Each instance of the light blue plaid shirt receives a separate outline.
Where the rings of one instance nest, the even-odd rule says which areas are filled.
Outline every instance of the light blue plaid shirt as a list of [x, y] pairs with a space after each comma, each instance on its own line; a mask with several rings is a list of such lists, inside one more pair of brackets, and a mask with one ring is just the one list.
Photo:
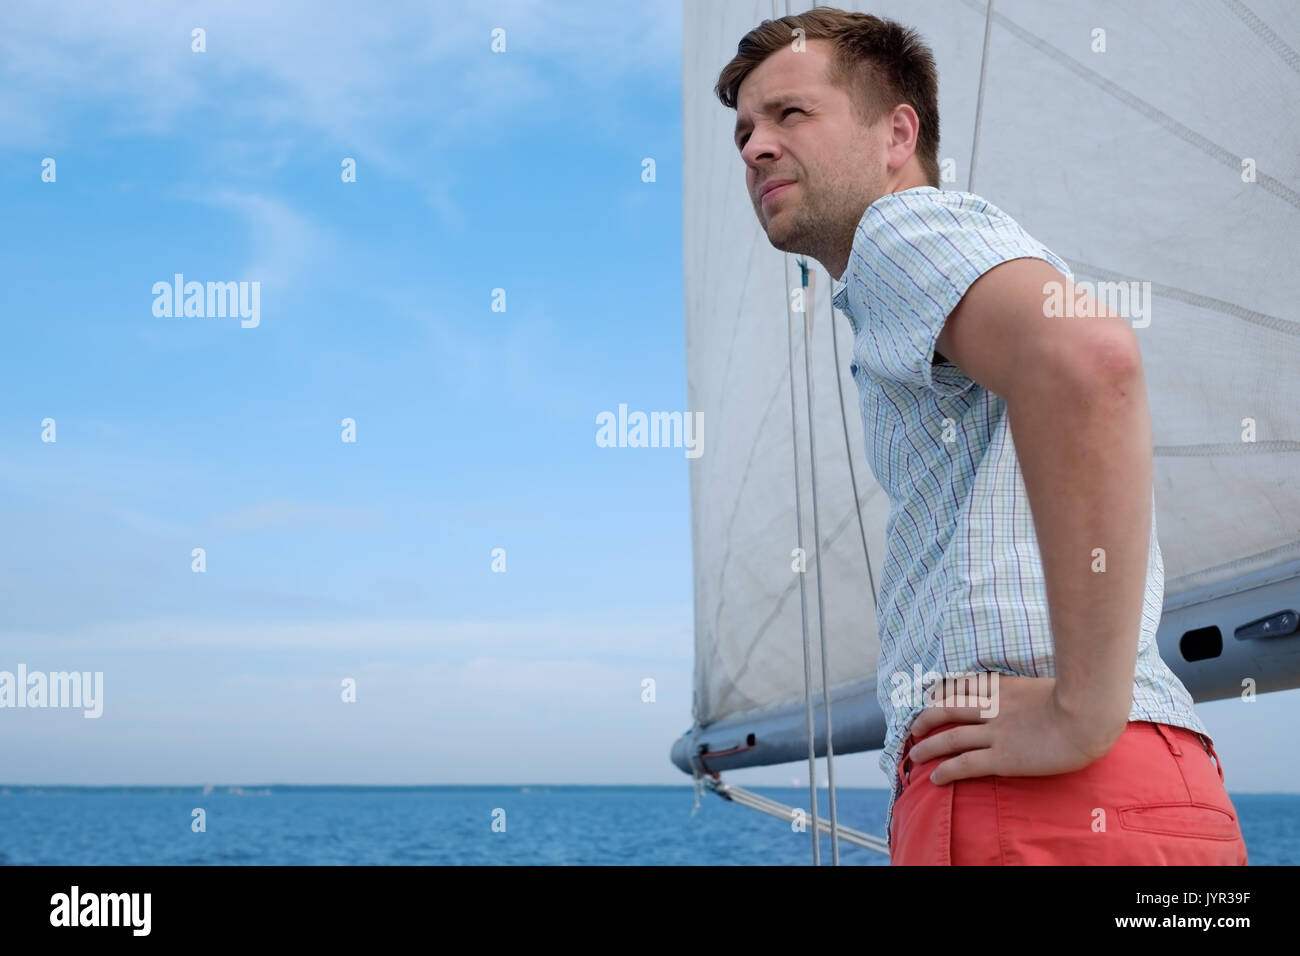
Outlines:
[[[856, 229], [849, 264], [832, 292], [834, 302], [854, 328], [853, 375], [858, 386], [869, 464], [892, 503], [886, 527], [887, 548], [876, 610], [880, 643], [876, 692], [888, 726], [880, 766], [894, 783], [887, 812], [886, 833], [890, 834], [894, 803], [900, 791], [896, 767], [911, 724], [922, 708], [915, 696], [915, 674], [933, 671], [946, 677], [981, 670], [1028, 677], [1057, 675], [1041, 555], [1003, 401], [950, 364], [931, 365], [937, 336], [949, 314], [975, 280], [1001, 262], [1024, 257], [1042, 258], [1069, 277], [1070, 268], [1002, 211], [974, 194], [919, 187], [883, 196], [866, 210]], [[1148, 569], [1130, 719], [1160, 722], [1206, 733], [1187, 690], [1160, 657], [1155, 638], [1163, 604], [1163, 561], [1157, 540], [1153, 499]]]

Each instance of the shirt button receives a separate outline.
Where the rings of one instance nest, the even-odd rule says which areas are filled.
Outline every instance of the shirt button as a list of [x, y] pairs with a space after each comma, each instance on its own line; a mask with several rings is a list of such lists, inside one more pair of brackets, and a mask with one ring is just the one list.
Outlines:
[[858, 366], [854, 363], [850, 365], [850, 371], [852, 376], [856, 377], [858, 370]]

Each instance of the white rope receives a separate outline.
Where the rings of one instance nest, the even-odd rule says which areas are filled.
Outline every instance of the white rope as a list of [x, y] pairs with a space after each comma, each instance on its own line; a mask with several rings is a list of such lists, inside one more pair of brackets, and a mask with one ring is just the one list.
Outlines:
[[[809, 435], [810, 477], [813, 517], [814, 557], [816, 569], [818, 623], [821, 657], [822, 683], [826, 739], [826, 755], [828, 770], [828, 792], [831, 826], [831, 841], [833, 865], [839, 865], [836, 793], [834, 777], [831, 711], [828, 656], [824, 626], [824, 606], [822, 588], [815, 445], [814, 436], [814, 388], [811, 365], [810, 329], [813, 315], [812, 305], [813, 297], [809, 282], [809, 272], [806, 258], [799, 261], [803, 290], [805, 379]], [[835, 371], [838, 378], [838, 367]]]
[[968, 179], [967, 192], [973, 192], [976, 165], [982, 117], [986, 77], [994, 10], [994, 0], [988, 0], [986, 11], [986, 21], [978, 91], [974, 130]]
[[[800, 600], [807, 732], [808, 744], [810, 810], [812, 822], [813, 865], [820, 865], [820, 850], [817, 808], [814, 722], [812, 698], [811, 651], [807, 626], [807, 604], [804, 571], [798, 572]], [[793, 320], [789, 311], [790, 294], [789, 263], [784, 261], [785, 267], [789, 365], [789, 374], [796, 508], [796, 543], [801, 555], [803, 551], [801, 494], [799, 481], [798, 424], [795, 394], [794, 336]]]
[[[805, 259], [800, 261], [803, 294], [805, 379], [809, 434], [810, 474], [813, 513], [814, 559], [817, 576], [817, 603], [825, 722], [832, 865], [839, 865], [838, 820], [834, 779], [832, 733], [827, 654], [824, 627], [824, 607], [821, 580], [819, 519], [817, 505], [813, 416], [813, 399], [810, 357], [807, 267]], [[804, 658], [806, 718], [808, 741], [810, 807], [814, 865], [820, 865], [820, 827], [817, 810], [815, 738], [812, 697], [811, 651], [808, 633], [805, 576], [802, 570], [799, 574], [802, 637]], [[795, 394], [794, 339], [789, 320], [790, 288], [789, 258], [787, 254], [785, 265], [789, 366], [795, 481], [797, 546], [803, 554], [801, 495], [799, 481], [798, 427]], [[779, 19], [775, 0], [773, 0], [773, 19]], [[790, 16], [789, 0], [785, 0], [785, 15]]]
[[[807, 628], [807, 604], [804, 573], [800, 572], [799, 577], [807, 734], [808, 749], [811, 830], [814, 867], [820, 865], [820, 828], [817, 811], [815, 737], [812, 697], [811, 650]], [[796, 546], [803, 552], [801, 495], [799, 481], [798, 425], [795, 393], [794, 336], [790, 312], [790, 281], [789, 258], [787, 254], [783, 259], [785, 271], [791, 417], [796, 506]], [[777, 9], [777, 0], [772, 0], [773, 19], [781, 19]], [[789, 2], [785, 0], [786, 15], [789, 15]]]
[[[706, 784], [722, 798], [792, 823], [797, 817], [798, 810], [748, 790], [717, 780], [711, 780]], [[838, 837], [849, 843], [889, 856], [889, 849], [887, 840], [847, 826], [840, 826], [838, 830]], [[832, 827], [826, 820], [814, 824], [814, 831], [829, 832]]]
[[832, 334], [832, 346], [836, 372], [835, 379], [839, 401], [840, 413], [846, 458], [850, 479], [854, 505], [868, 576], [871, 597], [873, 602], [873, 610], [877, 607], [876, 587], [860, 504], [856, 473], [849, 436], [842, 382], [839, 372], [840, 366], [840, 355], [838, 347], [837, 324], [833, 300], [831, 300], [831, 312], [830, 323]]
[[[826, 715], [826, 759], [827, 795], [831, 804], [831, 865], [840, 866], [840, 823], [836, 811], [835, 786], [835, 748], [831, 743], [831, 679], [829, 675], [829, 658], [827, 654], [822, 595], [822, 534], [816, 509], [816, 447], [813, 441], [813, 371], [810, 364], [811, 347], [809, 339], [813, 325], [815, 299], [809, 281], [809, 266], [805, 257], [800, 264], [803, 283], [803, 309], [807, 318], [803, 327], [803, 376], [809, 396], [809, 476], [813, 485], [813, 548], [816, 565], [816, 624], [822, 645], [822, 705]], [[835, 369], [836, 385], [840, 383], [840, 362], [836, 358]], [[855, 511], [858, 506], [857, 483], [854, 483], [853, 505]], [[785, 0], [785, 12], [790, 13], [790, 0]], [[835, 330], [835, 316], [831, 315], [832, 335]], [[871, 573], [871, 562], [867, 561], [867, 575]], [[844, 410], [844, 400], [841, 393], [840, 410]], [[816, 805], [816, 792], [812, 804]], [[872, 586], [872, 597], [876, 590]]]

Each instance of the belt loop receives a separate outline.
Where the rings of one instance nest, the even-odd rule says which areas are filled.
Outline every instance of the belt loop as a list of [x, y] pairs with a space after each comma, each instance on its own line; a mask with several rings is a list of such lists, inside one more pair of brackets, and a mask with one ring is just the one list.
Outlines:
[[1178, 756], [1182, 756], [1182, 751], [1170, 728], [1159, 722], [1153, 722], [1157, 731], [1167, 743], [1173, 755]]
[[1221, 761], [1213, 747], [1212, 742], [1206, 737], [1198, 733], [1197, 735], [1204, 747], [1215, 763], [1219, 778], [1221, 783], [1224, 783], [1224, 774]]

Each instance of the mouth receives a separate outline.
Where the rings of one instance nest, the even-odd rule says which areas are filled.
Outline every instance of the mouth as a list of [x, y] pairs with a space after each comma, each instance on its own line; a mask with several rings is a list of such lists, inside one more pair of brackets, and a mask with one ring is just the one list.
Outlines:
[[796, 183], [792, 180], [775, 180], [764, 185], [759, 192], [760, 203], [766, 205], [768, 201], [784, 193]]

